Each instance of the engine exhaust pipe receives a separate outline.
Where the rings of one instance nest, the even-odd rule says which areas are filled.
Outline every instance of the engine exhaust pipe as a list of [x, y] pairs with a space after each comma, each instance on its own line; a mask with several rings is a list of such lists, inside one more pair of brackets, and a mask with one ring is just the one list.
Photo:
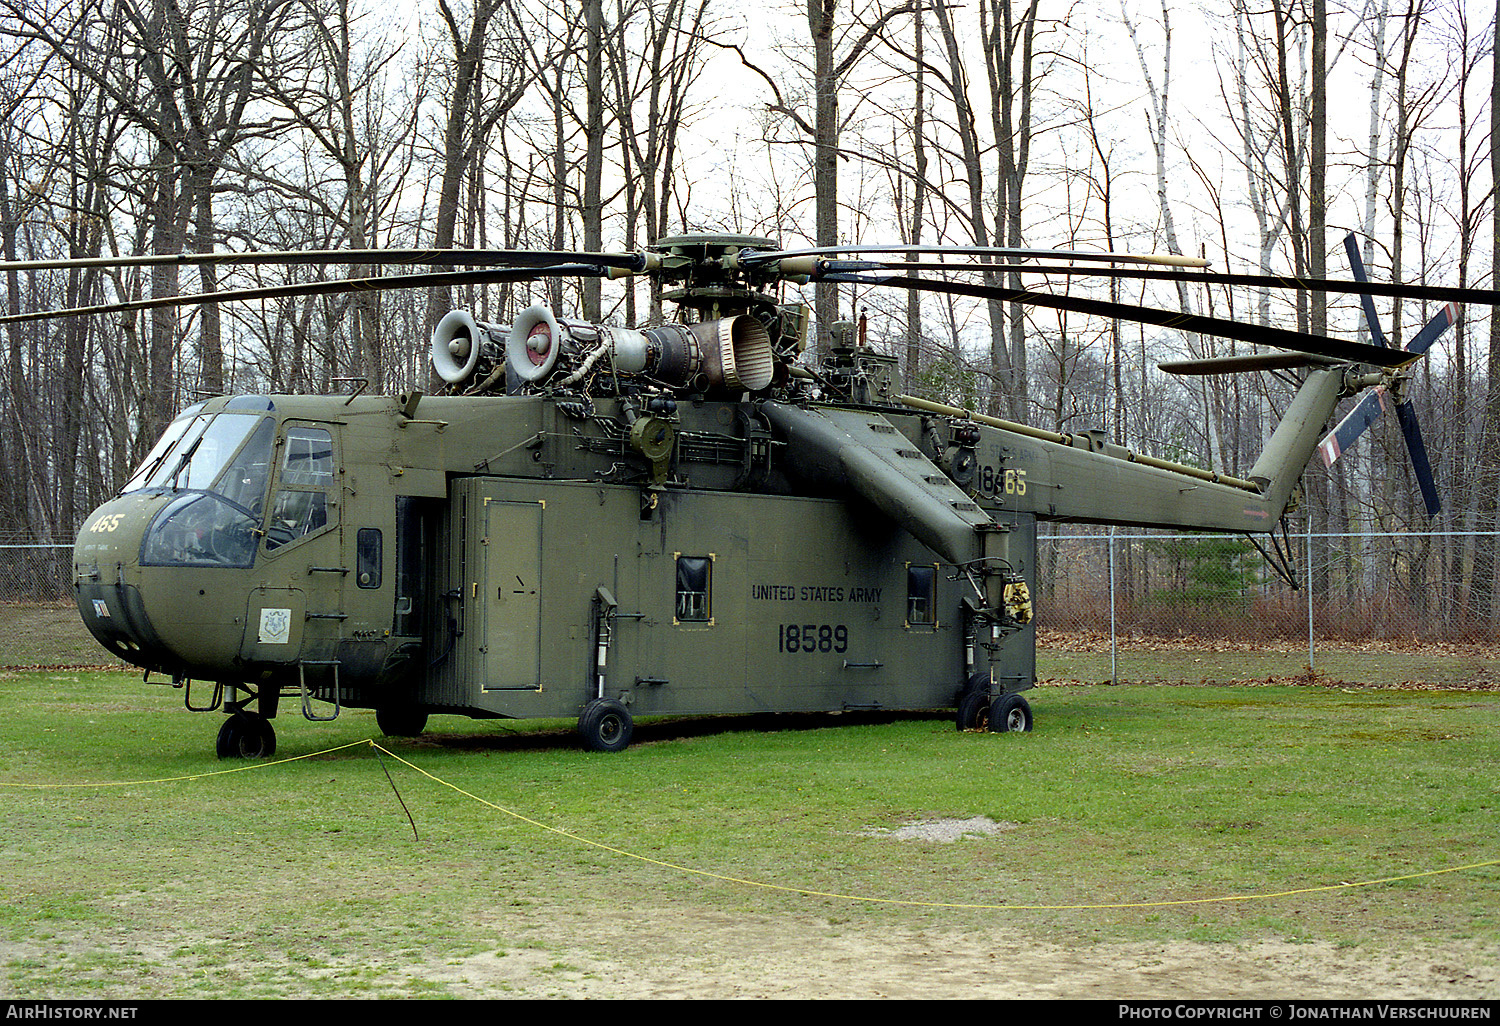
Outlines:
[[475, 372], [482, 357], [498, 360], [504, 329], [495, 325], [476, 321], [468, 312], [454, 309], [443, 317], [433, 331], [431, 338], [431, 358], [435, 371], [448, 384], [458, 384], [470, 378]]

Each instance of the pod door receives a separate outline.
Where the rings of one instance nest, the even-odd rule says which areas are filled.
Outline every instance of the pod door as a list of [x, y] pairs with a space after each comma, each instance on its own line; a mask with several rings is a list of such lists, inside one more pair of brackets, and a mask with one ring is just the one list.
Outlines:
[[482, 640], [478, 655], [478, 678], [484, 691], [526, 689], [535, 690], [541, 688], [540, 655], [542, 638], [541, 595], [541, 555], [544, 505], [540, 502], [509, 501], [486, 497], [483, 501], [483, 533], [479, 542], [477, 583], [481, 593], [471, 596], [473, 616], [480, 622], [469, 624]]

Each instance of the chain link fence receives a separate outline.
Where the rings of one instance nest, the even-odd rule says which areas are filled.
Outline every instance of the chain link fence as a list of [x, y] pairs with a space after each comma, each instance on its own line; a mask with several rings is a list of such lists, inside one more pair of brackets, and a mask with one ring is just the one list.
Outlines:
[[98, 645], [79, 617], [72, 594], [72, 545], [51, 543], [0, 543], [0, 667], [125, 666]]
[[1342, 682], [1364, 685], [1488, 688], [1499, 682], [1500, 632], [1496, 622], [1497, 590], [1477, 555], [1483, 545], [1500, 545], [1496, 532], [1289, 533], [1276, 545], [1258, 545], [1240, 535], [1087, 530], [1056, 528], [1038, 537], [1038, 677], [1045, 680], [1100, 682]]
[[72, 544], [41, 543], [37, 544], [0, 544], [0, 603], [72, 603]]

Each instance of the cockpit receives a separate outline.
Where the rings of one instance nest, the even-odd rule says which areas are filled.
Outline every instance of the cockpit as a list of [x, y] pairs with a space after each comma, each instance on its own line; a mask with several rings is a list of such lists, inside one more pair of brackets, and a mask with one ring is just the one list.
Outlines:
[[267, 553], [316, 532], [329, 523], [328, 490], [334, 480], [333, 446], [329, 431], [312, 425], [287, 424], [277, 490], [267, 509], [275, 462], [277, 425], [274, 403], [266, 397], [236, 397], [211, 412], [202, 403], [186, 410], [176, 418], [122, 491], [170, 492], [175, 496], [156, 516], [146, 532], [141, 551], [141, 565], [251, 567], [262, 536]]

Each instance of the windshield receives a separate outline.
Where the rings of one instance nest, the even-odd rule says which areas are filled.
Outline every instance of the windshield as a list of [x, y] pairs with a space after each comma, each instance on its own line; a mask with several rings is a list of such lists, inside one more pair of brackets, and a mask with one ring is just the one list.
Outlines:
[[142, 564], [164, 565], [251, 566], [269, 484], [276, 420], [257, 413], [224, 413], [197, 417], [185, 422], [172, 447], [153, 469], [143, 468], [144, 487], [168, 488], [185, 493], [167, 505], [149, 527], [143, 543]]
[[[222, 412], [215, 415], [188, 412], [173, 422], [122, 492], [148, 488], [215, 491], [249, 509], [258, 510], [263, 502], [264, 489], [269, 475], [273, 421], [255, 412]], [[250, 444], [240, 448], [253, 431], [255, 436]]]
[[199, 403], [180, 414], [169, 426], [120, 492], [124, 494], [142, 488], [153, 473], [161, 466], [167, 455], [195, 421], [204, 404]]
[[187, 490], [207, 490], [222, 471], [229, 459], [258, 423], [255, 415], [222, 413], [216, 416], [196, 418], [174, 448], [147, 481], [147, 487], [169, 487]]

